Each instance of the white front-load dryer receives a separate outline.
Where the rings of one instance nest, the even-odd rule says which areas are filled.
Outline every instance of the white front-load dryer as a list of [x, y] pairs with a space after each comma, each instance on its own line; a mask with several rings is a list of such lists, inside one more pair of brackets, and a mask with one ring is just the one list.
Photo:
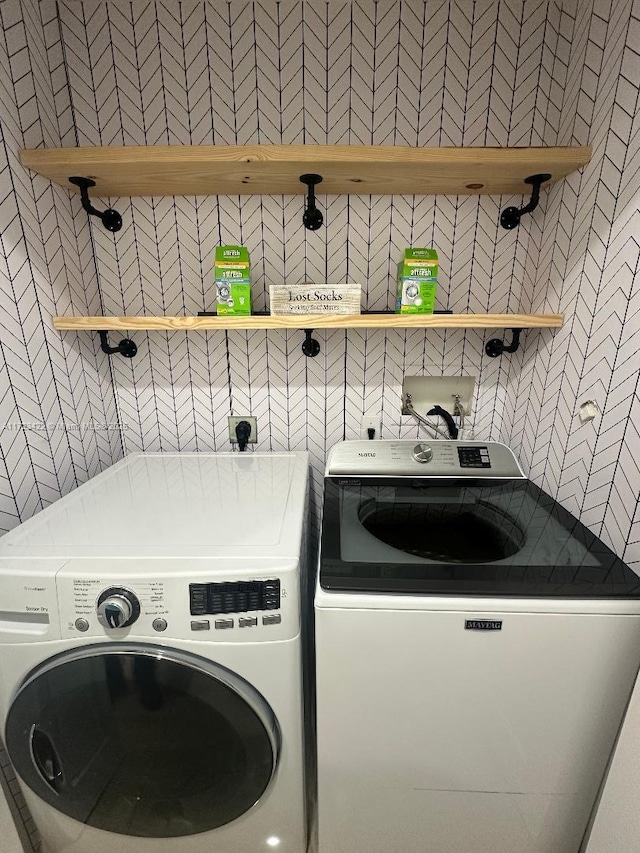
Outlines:
[[263, 850], [302, 853], [306, 847], [301, 619], [301, 588], [305, 582], [306, 499], [308, 460], [305, 453], [283, 454], [138, 454], [128, 457], [8, 534], [0, 543], [0, 720], [7, 748], [48, 853], [212, 853], [256, 853]]

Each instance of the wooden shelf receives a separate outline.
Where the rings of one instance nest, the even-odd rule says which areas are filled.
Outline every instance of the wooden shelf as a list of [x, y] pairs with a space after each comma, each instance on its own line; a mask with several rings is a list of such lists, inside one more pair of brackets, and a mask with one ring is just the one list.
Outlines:
[[530, 195], [531, 187], [523, 183], [526, 176], [550, 172], [552, 184], [588, 163], [592, 154], [589, 147], [492, 148], [472, 147], [415, 148], [396, 146], [249, 145], [245, 146], [212, 146], [92, 147], [23, 150], [20, 155], [24, 166], [69, 189], [76, 189], [67, 181], [70, 176], [90, 177], [97, 182], [89, 194], [102, 197], [179, 195], [304, 194], [307, 188], [299, 181], [301, 173], [312, 172], [322, 175], [323, 181], [317, 188], [318, 194], [519, 194]]
[[128, 316], [120, 317], [98, 316], [89, 317], [69, 316], [53, 317], [55, 329], [82, 331], [128, 331], [145, 330], [190, 331], [256, 329], [279, 329], [420, 328], [557, 328], [563, 325], [563, 315], [553, 314], [448, 314], [414, 315], [379, 314], [372, 313], [356, 315], [253, 316], [243, 317], [190, 316]]

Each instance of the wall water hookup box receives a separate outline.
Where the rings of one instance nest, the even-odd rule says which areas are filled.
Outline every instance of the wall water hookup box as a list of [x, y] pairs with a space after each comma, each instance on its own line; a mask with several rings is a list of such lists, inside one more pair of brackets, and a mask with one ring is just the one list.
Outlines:
[[473, 376], [404, 376], [402, 391], [402, 415], [410, 414], [405, 405], [407, 394], [411, 395], [413, 407], [423, 417], [433, 406], [438, 405], [453, 414], [456, 395], [460, 396], [460, 403], [463, 407], [465, 415], [471, 415], [473, 408], [473, 400], [476, 380]]

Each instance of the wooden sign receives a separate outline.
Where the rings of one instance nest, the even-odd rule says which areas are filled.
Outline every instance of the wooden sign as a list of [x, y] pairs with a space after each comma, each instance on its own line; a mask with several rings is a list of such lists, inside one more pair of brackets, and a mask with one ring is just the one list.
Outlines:
[[329, 314], [339, 314], [346, 315], [361, 314], [361, 286], [352, 284], [303, 284], [301, 285], [273, 285], [269, 287], [270, 303], [270, 315]]

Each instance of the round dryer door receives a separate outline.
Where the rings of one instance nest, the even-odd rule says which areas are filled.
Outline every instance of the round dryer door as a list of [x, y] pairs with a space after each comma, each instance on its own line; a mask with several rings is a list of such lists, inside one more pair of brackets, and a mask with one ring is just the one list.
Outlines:
[[228, 823], [248, 811], [264, 795], [277, 766], [279, 739], [276, 719], [263, 697], [245, 681], [227, 669], [193, 655], [152, 646], [100, 644], [62, 654], [36, 669], [21, 687], [8, 713], [5, 743], [18, 774], [31, 789], [54, 808], [90, 826], [125, 835], [145, 837], [175, 837], [204, 832]]

